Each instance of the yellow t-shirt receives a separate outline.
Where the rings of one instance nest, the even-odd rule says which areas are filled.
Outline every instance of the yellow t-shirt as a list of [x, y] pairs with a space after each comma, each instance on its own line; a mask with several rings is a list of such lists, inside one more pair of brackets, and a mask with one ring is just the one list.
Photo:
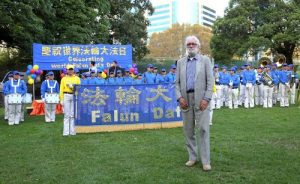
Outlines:
[[80, 78], [77, 76], [75, 75], [71, 76], [67, 75], [63, 77], [60, 84], [60, 100], [62, 101], [64, 97], [64, 93], [73, 93], [74, 91], [73, 86], [75, 85], [79, 85], [80, 83]]

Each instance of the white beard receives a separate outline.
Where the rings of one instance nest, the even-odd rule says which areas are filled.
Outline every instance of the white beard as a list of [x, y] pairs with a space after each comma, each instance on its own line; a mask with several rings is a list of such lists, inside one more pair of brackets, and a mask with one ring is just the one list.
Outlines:
[[195, 55], [199, 52], [199, 48], [187, 48], [186, 51], [187, 49], [187, 53], [189, 57], [195, 57]]

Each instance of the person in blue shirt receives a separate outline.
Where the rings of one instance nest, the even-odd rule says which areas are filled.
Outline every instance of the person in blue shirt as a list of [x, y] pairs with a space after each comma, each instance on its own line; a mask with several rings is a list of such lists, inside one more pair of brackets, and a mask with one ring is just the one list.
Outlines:
[[244, 104], [245, 100], [245, 88], [246, 90], [245, 83], [243, 81], [243, 72], [246, 71], [246, 67], [244, 65], [240, 67], [240, 72], [239, 70], [238, 74], [240, 78], [240, 88], [239, 101], [239, 105], [243, 106], [242, 105]]
[[289, 105], [288, 94], [291, 90], [290, 82], [291, 78], [291, 74], [289, 70], [288, 71], [289, 67], [285, 62], [282, 66], [283, 67], [282, 71], [279, 72], [279, 84], [280, 102], [280, 107], [288, 107]]
[[228, 106], [231, 110], [232, 108], [237, 109], [239, 104], [239, 98], [238, 100], [239, 94], [239, 88], [240, 80], [239, 75], [235, 74], [236, 70], [233, 66], [230, 71], [229, 80], [228, 97], [229, 100], [228, 105]]
[[79, 80], [81, 80], [80, 84], [83, 85], [84, 85], [88, 84], [88, 80], [90, 76], [89, 72], [86, 72], [81, 74], [81, 79]]
[[174, 63], [172, 66], [171, 64], [170, 72], [168, 73], [166, 78], [166, 82], [170, 83], [174, 83], [176, 78], [176, 66]]
[[225, 106], [228, 106], [228, 95], [229, 79], [229, 73], [227, 71], [227, 67], [223, 65], [221, 68], [222, 68], [222, 72], [219, 73], [219, 82], [221, 86], [220, 102], [221, 102], [220, 106], [221, 108], [224, 104], [225, 102]]
[[22, 96], [26, 94], [27, 90], [27, 88], [26, 83], [22, 80], [20, 80], [19, 72], [18, 71], [14, 71], [13, 74], [13, 79], [11, 79], [6, 87], [6, 92], [9, 96], [8, 97], [9, 106], [8, 110], [9, 110], [8, 124], [11, 125], [18, 125], [20, 121], [21, 111], [21, 106]]
[[135, 81], [132, 83], [137, 84], [144, 84], [143, 75], [144, 74], [138, 73], [137, 78], [133, 80]]
[[9, 115], [8, 108], [8, 96], [7, 87], [5, 86], [9, 85], [11, 79], [12, 81], [13, 77], [13, 74], [11, 73], [8, 74], [8, 79], [3, 85], [4, 102], [4, 106], [5, 112], [4, 119], [7, 120], [8, 120]]
[[220, 109], [221, 105], [222, 89], [220, 83], [220, 75], [219, 68], [218, 64], [215, 64], [213, 69], [213, 73], [215, 81], [216, 92], [214, 93], [213, 94], [211, 102], [212, 106], [212, 109]]
[[273, 105], [274, 105], [278, 102], [280, 101], [279, 86], [279, 70], [277, 68], [277, 64], [275, 63], [273, 63], [271, 67], [271, 75], [273, 76], [277, 76], [273, 78], [272, 78], [274, 83], [273, 92], [273, 97], [272, 102], [273, 100]]
[[247, 64], [246, 67], [246, 71], [243, 72], [243, 84], [244, 84], [246, 88], [245, 89], [245, 100], [244, 107], [247, 108], [253, 108], [254, 106], [254, 86], [256, 82], [256, 78], [255, 73], [251, 68], [249, 64]]
[[47, 123], [51, 122], [55, 122], [55, 118], [56, 108], [57, 103], [50, 101], [51, 100], [46, 98], [49, 98], [48, 95], [56, 95], [58, 99], [59, 97], [59, 85], [57, 81], [55, 80], [54, 79], [54, 73], [51, 71], [50, 70], [47, 74], [48, 78], [44, 81], [43, 82], [41, 86], [41, 97], [45, 104], [45, 122]]
[[98, 74], [98, 78], [97, 76], [98, 82], [99, 85], [103, 85], [106, 84], [106, 81], [102, 76], [103, 71], [101, 69], [97, 71], [99, 71]]
[[161, 69], [161, 73], [157, 75], [156, 79], [156, 83], [160, 84], [165, 83], [166, 83], [166, 79], [167, 81], [166, 77], [167, 77], [166, 73], [166, 69], [164, 68], [163, 68]]
[[262, 75], [263, 69], [262, 67], [258, 67], [256, 71], [257, 71], [256, 74], [256, 83], [254, 87], [255, 99], [255, 105], [263, 105], [263, 93], [264, 87], [262, 83]]
[[296, 90], [296, 85], [297, 85], [299, 81], [298, 74], [295, 72], [294, 72], [293, 68], [294, 70], [293, 64], [289, 64], [288, 67], [289, 65], [289, 69], [288, 69], [290, 72], [289, 76], [290, 74], [290, 102], [291, 104], [295, 104]]
[[272, 74], [271, 70], [271, 66], [269, 65], [267, 65], [264, 72], [262, 74], [262, 81], [264, 90], [263, 93], [263, 108], [272, 108], [273, 104], [273, 99], [272, 101], [273, 95], [274, 81], [275, 80], [277, 80], [277, 75], [273, 72]]
[[127, 85], [129, 85], [133, 84], [133, 79], [130, 75], [130, 71], [131, 70], [127, 69], [125, 70], [125, 74], [123, 78], [124, 82], [123, 83]]
[[80, 72], [78, 68], [76, 68], [75, 67], [74, 72], [76, 76], [80, 77]]
[[155, 82], [155, 75], [153, 73], [154, 66], [152, 64], [148, 64], [147, 66], [147, 70], [143, 75], [144, 83], [150, 84], [154, 84]]
[[115, 77], [115, 84], [119, 85], [123, 85], [124, 83], [124, 79], [122, 74], [122, 70], [117, 70], [117, 77]]
[[87, 84], [91, 85], [95, 85], [99, 84], [99, 82], [97, 76], [96, 78], [97, 74], [94, 70], [91, 70], [90, 75], [91, 75], [89, 79], [88, 77]]
[[109, 74], [109, 76], [106, 81], [106, 84], [115, 85], [116, 84], [115, 75], [115, 74], [112, 70]]

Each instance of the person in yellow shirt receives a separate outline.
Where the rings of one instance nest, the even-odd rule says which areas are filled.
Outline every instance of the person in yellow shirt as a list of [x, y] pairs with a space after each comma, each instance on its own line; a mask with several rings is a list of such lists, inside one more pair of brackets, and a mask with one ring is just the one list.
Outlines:
[[74, 66], [72, 65], [67, 65], [67, 74], [66, 76], [62, 78], [60, 86], [60, 101], [63, 106], [64, 112], [64, 119], [63, 136], [74, 135], [76, 135], [75, 129], [74, 118], [74, 86], [80, 84], [80, 78], [74, 74]]

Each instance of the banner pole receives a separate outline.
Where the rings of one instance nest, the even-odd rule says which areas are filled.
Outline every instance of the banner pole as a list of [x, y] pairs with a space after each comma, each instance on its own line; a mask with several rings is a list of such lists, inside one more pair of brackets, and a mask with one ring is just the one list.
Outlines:
[[33, 81], [33, 100], [35, 100], [35, 86]]

